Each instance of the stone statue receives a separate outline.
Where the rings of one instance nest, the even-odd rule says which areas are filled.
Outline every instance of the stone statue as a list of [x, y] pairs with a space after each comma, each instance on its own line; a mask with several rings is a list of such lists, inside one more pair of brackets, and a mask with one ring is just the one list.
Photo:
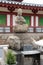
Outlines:
[[20, 40], [18, 36], [12, 36], [14, 35], [10, 36], [9, 36], [7, 40], [7, 43], [9, 43], [9, 46], [13, 49], [19, 50], [20, 48]]
[[23, 9], [19, 8], [17, 13], [19, 14], [17, 15], [15, 20], [16, 24], [13, 29], [13, 31], [18, 32], [26, 32], [28, 28], [28, 24], [26, 24], [26, 21], [22, 15], [22, 10]]
[[22, 15], [22, 9], [18, 9], [18, 15], [16, 17], [16, 23], [22, 25], [26, 23], [26, 22]]

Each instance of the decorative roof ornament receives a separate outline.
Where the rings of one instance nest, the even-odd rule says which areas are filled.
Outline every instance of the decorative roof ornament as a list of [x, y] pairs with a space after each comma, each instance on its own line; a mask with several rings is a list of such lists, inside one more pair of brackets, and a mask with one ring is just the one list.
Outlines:
[[13, 7], [9, 6], [8, 6], [8, 10], [11, 12], [12, 12], [16, 9], [12, 6]]
[[35, 15], [38, 11], [38, 9], [32, 9], [32, 11]]

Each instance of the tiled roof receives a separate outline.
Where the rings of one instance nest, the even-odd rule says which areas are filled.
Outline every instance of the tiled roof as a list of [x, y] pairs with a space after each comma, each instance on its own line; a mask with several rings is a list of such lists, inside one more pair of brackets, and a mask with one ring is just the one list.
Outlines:
[[39, 4], [27, 3], [20, 2], [10, 1], [3, 1], [1, 0], [0, 3], [4, 3], [13, 4], [23, 5], [28, 6], [34, 6], [39, 7], [43, 7], [43, 4]]

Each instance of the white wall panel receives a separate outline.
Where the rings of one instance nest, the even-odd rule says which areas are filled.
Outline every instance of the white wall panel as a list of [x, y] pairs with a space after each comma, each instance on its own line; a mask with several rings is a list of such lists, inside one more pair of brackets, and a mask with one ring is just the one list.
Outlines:
[[17, 25], [16, 24], [15, 21], [16, 17], [17, 16], [13, 15], [13, 26]]
[[31, 16], [31, 26], [34, 26], [34, 16]]
[[38, 26], [38, 16], [36, 16], [36, 26]]
[[8, 13], [7, 18], [7, 26], [10, 26], [10, 15]]

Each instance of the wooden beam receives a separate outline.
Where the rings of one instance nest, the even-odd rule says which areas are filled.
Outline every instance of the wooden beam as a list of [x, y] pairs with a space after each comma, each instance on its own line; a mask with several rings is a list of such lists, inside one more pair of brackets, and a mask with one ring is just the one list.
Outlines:
[[43, 11], [43, 7], [33, 6], [28, 5], [27, 7], [27, 5], [23, 5], [15, 4], [4, 3], [0, 3], [0, 7], [4, 7], [7, 8], [9, 7], [13, 10], [16, 8], [20, 8], [28, 10], [26, 9], [30, 10], [34, 10], [32, 9], [36, 10], [37, 9], [39, 11]]

